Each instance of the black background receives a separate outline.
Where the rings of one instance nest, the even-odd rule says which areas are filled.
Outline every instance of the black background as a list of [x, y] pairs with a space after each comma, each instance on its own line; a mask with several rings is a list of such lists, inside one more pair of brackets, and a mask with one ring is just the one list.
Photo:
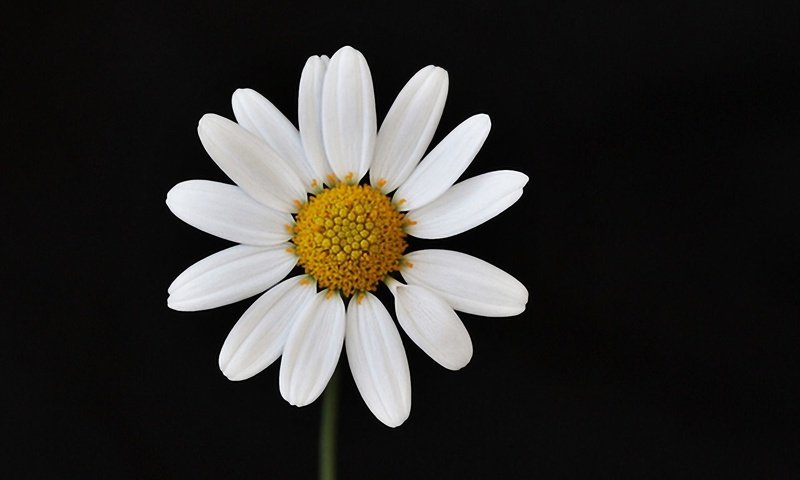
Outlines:
[[797, 398], [800, 289], [798, 162], [800, 149], [800, 15], [796, 4], [709, 5], [696, 2], [460, 2], [451, 4], [262, 2], [243, 4], [108, 4], [104, 6], [31, 7], [5, 14], [3, 77], [4, 300], [3, 331], [5, 468], [16, 478], [314, 478], [319, 402], [298, 410], [279, 395], [277, 363], [248, 382], [230, 383], [217, 369], [217, 353], [228, 331], [251, 301], [195, 314], [166, 309], [166, 287], [186, 266], [229, 244], [193, 229], [172, 216], [163, 202], [168, 188], [185, 179], [227, 180], [201, 148], [195, 124], [206, 111], [232, 117], [230, 94], [238, 87], [256, 88], [295, 122], [297, 85], [305, 58], [350, 44], [364, 53], [373, 72], [379, 120], [409, 76], [427, 64], [441, 65], [450, 73], [450, 94], [434, 143], [470, 114], [485, 112], [492, 116], [493, 132], [466, 176], [507, 168], [523, 171], [532, 178], [522, 199], [503, 215], [463, 235], [438, 242], [415, 242], [413, 248], [443, 246], [484, 258], [525, 282], [532, 296], [526, 312], [517, 318], [491, 319], [462, 315], [476, 347], [472, 363], [455, 374], [438, 366], [405, 338], [412, 375], [413, 403], [411, 418], [397, 430], [386, 429], [365, 407], [346, 369], [341, 390], [340, 474], [342, 478], [403, 478], [788, 477], [800, 473]]

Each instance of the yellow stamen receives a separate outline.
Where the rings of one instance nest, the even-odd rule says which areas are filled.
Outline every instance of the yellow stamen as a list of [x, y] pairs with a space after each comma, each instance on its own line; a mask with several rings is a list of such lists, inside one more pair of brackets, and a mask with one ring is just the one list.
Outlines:
[[316, 279], [320, 288], [339, 292], [346, 297], [358, 292], [374, 291], [379, 283], [388, 273], [399, 270], [401, 266], [401, 257], [407, 246], [404, 232], [405, 216], [396, 210], [388, 197], [369, 185], [353, 185], [341, 183], [334, 187], [322, 190], [318, 195], [310, 197], [309, 202], [302, 206], [296, 216], [295, 235], [292, 240], [296, 247], [295, 252], [299, 258], [298, 262], [310, 276]]

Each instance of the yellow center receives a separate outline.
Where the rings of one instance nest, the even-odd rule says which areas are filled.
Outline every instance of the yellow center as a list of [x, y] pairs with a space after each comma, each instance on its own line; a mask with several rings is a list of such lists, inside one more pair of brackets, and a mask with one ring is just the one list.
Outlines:
[[319, 286], [340, 292], [345, 296], [350, 296], [356, 291], [375, 291], [378, 284], [388, 273], [399, 270], [402, 255], [406, 248], [404, 225], [404, 215], [395, 208], [388, 197], [369, 185], [350, 185], [342, 183], [322, 191], [302, 206], [296, 216], [293, 241], [300, 264], [307, 274], [315, 278]]

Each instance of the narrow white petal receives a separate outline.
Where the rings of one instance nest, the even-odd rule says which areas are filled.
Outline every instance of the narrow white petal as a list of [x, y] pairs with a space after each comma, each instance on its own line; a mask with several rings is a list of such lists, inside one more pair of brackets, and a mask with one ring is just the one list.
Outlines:
[[290, 330], [285, 346], [281, 363], [279, 383], [282, 397], [292, 405], [303, 406], [313, 402], [323, 391], [335, 369], [341, 353], [345, 332], [345, 308], [341, 298], [337, 293], [328, 297], [328, 289], [317, 294], [302, 314], [295, 321]]
[[177, 277], [169, 287], [168, 307], [182, 311], [193, 311], [209, 309], [232, 303], [250, 297], [271, 287], [287, 275], [297, 262], [296, 254], [287, 252], [291, 245], [285, 243], [274, 246], [262, 247], [239, 245], [218, 252], [192, 265]]
[[412, 252], [403, 256], [412, 267], [405, 267], [401, 272], [408, 283], [423, 286], [437, 293], [455, 309], [472, 314], [490, 317], [502, 317], [516, 315], [524, 311], [528, 298], [528, 292], [524, 285], [509, 274], [489, 263], [475, 257], [455, 251], [430, 249]]
[[308, 191], [312, 191], [311, 184], [315, 177], [305, 155], [298, 130], [294, 126], [272, 103], [253, 89], [237, 89], [232, 96], [232, 106], [237, 122], [242, 126], [259, 137], [279, 156], [287, 163], [301, 180]]
[[326, 154], [333, 171], [340, 180], [356, 183], [362, 178], [369, 168], [373, 156], [377, 129], [374, 94], [370, 70], [362, 54], [353, 48], [346, 46], [337, 51], [331, 59], [325, 74], [322, 98], [322, 122], [323, 136]]
[[444, 69], [430, 65], [422, 69], [411, 78], [398, 95], [382, 124], [376, 140], [375, 155], [370, 171], [370, 183], [385, 192], [392, 192], [407, 178], [424, 154], [435, 132], [442, 114], [448, 90], [448, 75]]
[[302, 202], [306, 201], [306, 192], [301, 181], [285, 161], [259, 138], [234, 122], [214, 114], [206, 114], [201, 118], [198, 128], [199, 137], [209, 155], [228, 176], [248, 194], [264, 205], [284, 212], [293, 212], [297, 210], [296, 201]]
[[224, 239], [239, 243], [253, 245], [272, 245], [289, 240], [292, 235], [285, 227], [294, 223], [291, 215], [264, 206], [256, 201], [237, 186], [203, 180], [191, 180], [177, 184], [167, 194], [166, 204], [175, 215], [185, 222], [203, 231]]
[[304, 308], [309, 305], [316, 292], [316, 283], [308, 280], [308, 276], [302, 275], [285, 280], [261, 296], [241, 317], [229, 333], [222, 347], [219, 358], [219, 366], [224, 375], [231, 380], [237, 381], [249, 378], [265, 369], [281, 355], [291, 326], [298, 315], [302, 314]]
[[427, 354], [440, 365], [451, 370], [461, 369], [470, 361], [473, 351], [472, 343], [469, 334], [454, 310], [440, 297], [424, 287], [400, 284], [392, 289], [395, 297], [395, 310], [399, 323], [408, 336]]
[[301, 75], [298, 99], [298, 121], [301, 141], [307, 158], [314, 172], [320, 187], [323, 181], [329, 183], [329, 176], [334, 175], [326, 156], [322, 133], [322, 93], [325, 74], [329, 59], [325, 56], [312, 56], [307, 61]]
[[449, 237], [463, 232], [483, 223], [497, 215], [515, 203], [521, 195], [523, 186], [527, 183], [528, 177], [520, 172], [512, 171], [494, 171], [468, 179], [453, 186], [433, 202], [408, 213], [407, 218], [416, 223], [408, 226], [406, 230], [408, 234], [419, 238], [434, 239]]
[[420, 163], [408, 179], [398, 189], [394, 196], [395, 202], [399, 204], [401, 210], [411, 210], [419, 208], [431, 202], [443, 194], [447, 189], [451, 187], [471, 163], [484, 143], [491, 128], [491, 122], [488, 115], [482, 114], [477, 114], [464, 121], [446, 136]]
[[367, 292], [360, 302], [354, 297], [350, 300], [347, 310], [347, 325], [345, 339], [348, 362], [355, 382], [367, 406], [378, 419], [389, 427], [399, 426], [409, 417], [411, 405], [411, 387], [408, 363], [400, 335], [390, 315], [379, 299]]

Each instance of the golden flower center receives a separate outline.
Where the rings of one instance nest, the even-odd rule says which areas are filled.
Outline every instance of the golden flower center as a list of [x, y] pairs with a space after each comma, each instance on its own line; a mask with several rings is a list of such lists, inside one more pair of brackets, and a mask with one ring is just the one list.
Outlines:
[[400, 269], [401, 257], [407, 246], [404, 229], [404, 215], [395, 208], [388, 197], [369, 185], [350, 185], [342, 183], [322, 191], [302, 206], [296, 216], [293, 241], [301, 265], [307, 274], [315, 278], [320, 287], [342, 292], [343, 296], [350, 296], [355, 292], [376, 290], [378, 283], [389, 273]]

